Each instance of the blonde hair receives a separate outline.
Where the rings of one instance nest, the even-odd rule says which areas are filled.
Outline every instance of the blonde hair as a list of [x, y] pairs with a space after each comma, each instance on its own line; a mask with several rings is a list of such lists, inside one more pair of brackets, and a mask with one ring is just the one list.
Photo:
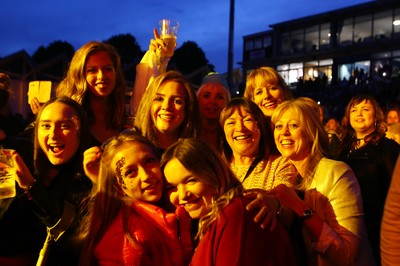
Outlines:
[[310, 98], [304, 97], [300, 97], [295, 99], [289, 100], [282, 103], [278, 106], [271, 118], [272, 123], [275, 125], [278, 120], [289, 110], [290, 110], [299, 115], [300, 128], [305, 140], [312, 144], [308, 162], [306, 167], [307, 171], [306, 176], [302, 177], [304, 182], [298, 188], [303, 189], [309, 186], [312, 181], [316, 166], [323, 157], [329, 157], [329, 144], [327, 136], [319, 117], [319, 108], [317, 103]]
[[198, 131], [198, 123], [199, 119], [197, 98], [195, 93], [188, 81], [183, 75], [175, 71], [169, 71], [155, 78], [151, 84], [147, 88], [140, 102], [134, 124], [141, 132], [143, 136], [147, 137], [147, 138], [158, 146], [157, 130], [151, 116], [151, 109], [158, 90], [162, 84], [171, 81], [181, 84], [185, 91], [185, 117], [180, 127], [180, 132], [179, 137], [183, 138], [190, 137], [197, 137]]
[[280, 74], [274, 69], [270, 67], [264, 66], [259, 68], [252, 70], [248, 75], [246, 79], [246, 85], [244, 95], [244, 97], [249, 99], [254, 100], [254, 91], [257, 85], [257, 80], [261, 79], [266, 84], [270, 84], [277, 85], [281, 89], [282, 93], [282, 102], [287, 100], [292, 99], [292, 94], [288, 86]]

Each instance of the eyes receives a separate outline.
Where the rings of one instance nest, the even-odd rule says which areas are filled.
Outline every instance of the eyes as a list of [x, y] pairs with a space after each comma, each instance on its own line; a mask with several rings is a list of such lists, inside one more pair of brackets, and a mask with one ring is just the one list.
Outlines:
[[55, 122], [57, 123], [49, 122], [40, 122], [39, 127], [43, 130], [49, 130], [53, 127], [55, 127], [64, 130], [70, 130], [75, 128], [75, 124], [72, 122]]
[[[173, 99], [171, 99], [174, 105], [178, 105], [180, 106], [184, 105], [185, 102], [183, 98], [178, 96], [174, 97], [170, 97]], [[165, 96], [159, 94], [154, 98], [154, 102], [158, 102], [162, 103], [166, 98]]]
[[[288, 129], [291, 131], [293, 131], [299, 128], [301, 126], [296, 122], [291, 122], [287, 124]], [[277, 123], [275, 126], [275, 130], [278, 131], [283, 130], [284, 128], [284, 127], [283, 123]]]
[[[123, 168], [122, 176], [125, 178], [134, 178], [138, 176], [138, 167], [135, 165], [131, 165], [133, 166], [127, 166], [124, 170]], [[153, 157], [148, 157], [150, 158], [146, 158], [143, 162], [143, 167], [146, 168], [151, 169], [159, 166], [159, 161], [157, 158]]]
[[174, 193], [172, 192], [177, 192], [178, 188], [179, 185], [183, 185], [189, 187], [194, 185], [198, 183], [199, 181], [196, 177], [192, 176], [191, 176], [186, 179], [185, 179], [179, 184], [173, 185], [175, 184], [167, 183], [166, 185], [166, 189], [169, 194]]
[[254, 90], [254, 94], [255, 96], [261, 95], [265, 92], [264, 91], [270, 92], [268, 91], [275, 91], [280, 89], [279, 87], [275, 86], [272, 86], [268, 87], [261, 87]]
[[208, 99], [213, 98], [215, 98], [217, 100], [226, 100], [226, 98], [224, 94], [219, 94], [221, 93], [216, 94], [213, 94], [209, 92], [205, 92], [202, 94], [202, 98]]
[[235, 126], [237, 122], [241, 121], [244, 125], [252, 125], [256, 122], [253, 117], [249, 116], [245, 116], [247, 117], [236, 119], [232, 118], [228, 118], [226, 122], [225, 121], [225, 126], [231, 127]]
[[114, 71], [114, 67], [111, 65], [105, 65], [107, 66], [100, 67], [100, 68], [95, 66], [91, 66], [86, 69], [86, 73], [89, 75], [97, 75], [100, 69], [103, 74], [112, 74], [116, 71]]

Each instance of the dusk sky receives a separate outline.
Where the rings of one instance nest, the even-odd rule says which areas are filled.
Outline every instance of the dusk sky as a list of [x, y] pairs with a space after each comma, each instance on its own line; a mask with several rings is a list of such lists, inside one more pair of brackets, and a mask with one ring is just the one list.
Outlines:
[[[0, 49], [0, 57], [4, 57], [21, 50], [26, 50], [31, 56], [41, 44], [45, 47], [55, 41], [66, 41], [77, 49], [85, 43], [92, 40], [102, 41], [119, 34], [132, 34], [137, 40], [142, 50], [147, 50], [149, 41], [153, 36], [152, 29], [158, 26], [158, 21], [163, 18], [169, 18], [179, 20], [181, 25], [178, 35], [178, 46], [186, 41], [195, 41], [204, 52], [209, 62], [215, 66], [217, 71], [223, 73], [227, 72], [228, 52], [229, 14], [230, 1], [212, 0], [187, 1], [181, 0], [170, 1], [152, 0], [67, 0], [7, 0], [1, 2], [0, 15], [0, 30], [1, 34]], [[278, 0], [274, 1], [258, 0], [235, 0], [234, 50], [234, 67], [238, 67], [237, 62], [242, 61], [243, 36], [269, 30], [269, 25], [371, 1], [367, 0]]]

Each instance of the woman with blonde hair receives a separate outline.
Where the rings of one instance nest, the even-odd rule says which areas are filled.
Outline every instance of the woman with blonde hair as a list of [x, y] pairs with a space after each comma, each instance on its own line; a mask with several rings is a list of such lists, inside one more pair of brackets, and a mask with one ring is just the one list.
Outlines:
[[199, 120], [197, 99], [194, 91], [185, 77], [177, 71], [169, 71], [156, 77], [146, 90], [139, 105], [137, 114], [135, 118], [134, 125], [141, 131], [142, 135], [152, 141], [156, 146], [162, 150], [167, 148], [174, 143], [180, 138], [197, 137]]
[[363, 217], [363, 209], [360, 188], [352, 169], [345, 163], [326, 158], [329, 154], [327, 137], [319, 117], [319, 109], [317, 103], [309, 98], [300, 97], [296, 99], [283, 102], [275, 111], [271, 119], [274, 126], [274, 136], [276, 145], [280, 153], [294, 165], [299, 174], [299, 183], [296, 189], [290, 188], [284, 185], [279, 185], [276, 190], [276, 195], [280, 200], [282, 204], [292, 209], [301, 223], [302, 234], [305, 246], [308, 265], [374, 265], [369, 244]]
[[271, 117], [274, 111], [278, 105], [284, 101], [288, 100], [292, 98], [292, 94], [289, 87], [285, 82], [281, 75], [274, 69], [270, 67], [265, 66], [258, 68], [251, 71], [246, 78], [246, 86], [244, 94], [244, 97], [250, 99], [256, 103], [267, 117]]

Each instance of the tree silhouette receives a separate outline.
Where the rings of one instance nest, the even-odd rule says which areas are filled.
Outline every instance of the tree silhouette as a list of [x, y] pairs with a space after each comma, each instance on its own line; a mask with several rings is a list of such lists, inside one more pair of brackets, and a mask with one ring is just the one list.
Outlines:
[[196, 42], [192, 41], [186, 41], [178, 48], [176, 50], [170, 62], [170, 67], [179, 71], [188, 77], [194, 86], [199, 86], [204, 76], [208, 74], [210, 71], [214, 71], [214, 65], [210, 64], [205, 55], [204, 51], [200, 48]]
[[32, 57], [33, 61], [37, 64], [40, 64], [55, 58], [61, 55], [65, 55], [68, 61], [70, 61], [75, 51], [74, 47], [70, 44], [68, 42], [62, 41], [54, 41], [48, 46], [47, 47], [41, 46], [35, 51]]

